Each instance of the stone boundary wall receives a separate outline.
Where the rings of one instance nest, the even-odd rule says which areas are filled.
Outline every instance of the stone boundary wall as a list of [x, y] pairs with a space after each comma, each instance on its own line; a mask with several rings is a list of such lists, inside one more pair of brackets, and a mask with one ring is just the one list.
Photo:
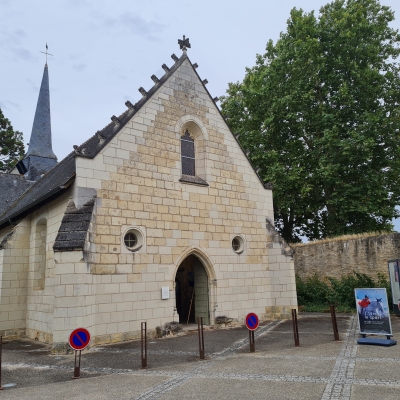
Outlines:
[[316, 274], [322, 277], [328, 276], [337, 278], [355, 271], [360, 273], [364, 273], [376, 278], [378, 272], [388, 274], [387, 264], [388, 260], [400, 258], [400, 234], [399, 232], [385, 234], [361, 237], [350, 236], [330, 240], [319, 241], [302, 244], [293, 245], [295, 251], [294, 258], [295, 272], [302, 278], [308, 277]]

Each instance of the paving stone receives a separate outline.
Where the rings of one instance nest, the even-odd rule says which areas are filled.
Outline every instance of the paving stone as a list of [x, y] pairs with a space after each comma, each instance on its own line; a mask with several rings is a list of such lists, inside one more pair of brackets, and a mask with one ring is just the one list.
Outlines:
[[[73, 355], [53, 356], [48, 346], [25, 340], [10, 342], [4, 346], [3, 359], [3, 383], [17, 383], [15, 387], [5, 389], [1, 394], [1, 399], [53, 399], [56, 390], [58, 399], [126, 399], [136, 400], [153, 399], [227, 399], [265, 398], [270, 399], [355, 399], [398, 398], [400, 380], [396, 375], [400, 360], [397, 356], [397, 346], [387, 349], [368, 346], [369, 352], [362, 346], [357, 345], [358, 332], [356, 316], [348, 316], [342, 320], [342, 342], [328, 341], [330, 316], [302, 316], [301, 347], [295, 349], [290, 329], [291, 321], [276, 321], [265, 324], [256, 331], [256, 353], [249, 353], [248, 331], [242, 328], [206, 332], [206, 360], [199, 361], [197, 350], [198, 341], [196, 331], [185, 336], [150, 340], [148, 354], [150, 367], [146, 370], [140, 369], [140, 342], [134, 341], [93, 348], [82, 355], [81, 380], [72, 382]], [[400, 331], [400, 324], [394, 321], [394, 332]]]
[[[299, 383], [287, 382], [264, 382], [234, 381], [228, 380], [196, 378], [184, 383], [178, 388], [167, 392], [158, 398], [163, 400], [176, 399], [219, 399], [224, 400], [229, 398], [230, 400], [257, 399], [261, 398], [276, 399], [290, 399], [305, 400], [320, 399], [324, 388], [324, 384]], [[297, 397], [292, 397], [295, 392]]]

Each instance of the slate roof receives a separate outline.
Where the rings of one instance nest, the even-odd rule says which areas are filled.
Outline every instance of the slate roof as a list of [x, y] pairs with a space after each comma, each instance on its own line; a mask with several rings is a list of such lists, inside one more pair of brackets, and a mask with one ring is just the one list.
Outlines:
[[23, 176], [15, 174], [4, 173], [0, 173], [0, 216], [8, 208], [26, 191], [33, 185], [33, 182], [26, 181], [26, 180]]
[[74, 181], [76, 171], [74, 154], [71, 153], [46, 174], [38, 181], [36, 182], [17, 199], [13, 203], [13, 204], [0, 215], [0, 228], [13, 222], [23, 217], [28, 212], [35, 207], [43, 204], [48, 200], [60, 194], [67, 189], [67, 187]]
[[66, 251], [83, 250], [84, 248], [87, 232], [89, 227], [95, 203], [95, 198], [86, 203], [78, 210], [72, 200], [70, 202], [64, 215], [53, 247], [55, 252]]
[[[60, 194], [71, 184], [75, 176], [76, 171], [75, 156], [94, 158], [107, 144], [129, 121], [153, 95], [170, 77], [182, 64], [186, 59], [192, 65], [185, 50], [179, 60], [174, 54], [171, 56], [175, 61], [174, 65], [170, 68], [163, 65], [163, 69], [167, 71], [159, 80], [154, 76], [155, 85], [147, 92], [142, 88], [138, 89], [144, 96], [134, 105], [127, 101], [126, 104], [128, 109], [118, 117], [113, 116], [111, 123], [91, 137], [85, 142], [79, 146], [74, 146], [74, 151], [47, 173], [28, 190], [19, 197], [17, 197], [12, 206], [0, 214], [0, 229], [14, 221], [21, 218], [32, 209], [37, 206], [38, 207], [50, 199]], [[234, 134], [233, 135], [260, 181], [266, 189], [272, 189], [271, 185], [264, 183], [237, 139]], [[205, 85], [205, 80], [201, 80], [195, 68], [193, 67], [195, 72], [207, 93], [212, 98]]]

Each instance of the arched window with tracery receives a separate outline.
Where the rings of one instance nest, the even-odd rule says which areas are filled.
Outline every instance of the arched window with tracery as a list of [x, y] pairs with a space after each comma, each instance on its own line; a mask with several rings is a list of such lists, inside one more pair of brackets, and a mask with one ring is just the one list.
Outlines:
[[189, 131], [187, 129], [181, 137], [181, 152], [182, 174], [184, 175], [195, 176], [196, 172], [195, 163], [195, 146], [194, 139], [190, 135]]

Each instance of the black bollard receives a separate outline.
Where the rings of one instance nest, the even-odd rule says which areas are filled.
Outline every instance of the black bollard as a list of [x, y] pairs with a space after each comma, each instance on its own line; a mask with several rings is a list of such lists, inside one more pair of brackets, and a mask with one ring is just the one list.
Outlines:
[[335, 307], [334, 305], [330, 305], [330, 311], [331, 315], [332, 323], [334, 334], [335, 341], [336, 341], [340, 340], [339, 335], [338, 329], [336, 316]]
[[199, 345], [199, 349], [200, 359], [205, 359], [204, 342], [204, 336], [203, 321], [203, 317], [198, 317], [198, 327]]
[[299, 336], [297, 318], [297, 313], [296, 309], [292, 309], [292, 320], [294, 337], [295, 347], [301, 346], [300, 345], [299, 340]]
[[141, 325], [141, 368], [143, 369], [147, 369], [147, 322], [142, 322]]

